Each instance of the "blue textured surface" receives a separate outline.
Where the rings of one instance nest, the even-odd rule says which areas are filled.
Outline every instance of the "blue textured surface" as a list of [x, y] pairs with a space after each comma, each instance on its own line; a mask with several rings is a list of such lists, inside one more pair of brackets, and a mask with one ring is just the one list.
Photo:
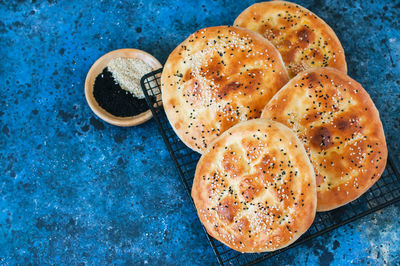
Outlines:
[[[96, 1], [84, 0], [12, 1], [0, 0], [0, 249], [0, 264], [100, 264], [119, 263], [158, 264], [212, 264], [216, 260], [178, 176], [153, 120], [134, 128], [118, 128], [102, 122], [91, 112], [84, 98], [84, 79], [92, 63], [103, 54], [114, 49], [128, 47], [143, 49], [151, 53], [163, 63], [171, 51], [192, 32], [203, 27], [232, 23], [235, 17], [253, 1], [233, 1]], [[298, 1], [328, 22], [337, 33], [345, 49], [350, 75], [364, 85], [380, 110], [391, 152], [399, 159], [400, 132], [400, 1], [348, 1]], [[270, 260], [274, 264], [383, 264], [397, 264], [400, 260], [400, 204], [395, 204], [314, 240], [306, 245], [295, 248]]]

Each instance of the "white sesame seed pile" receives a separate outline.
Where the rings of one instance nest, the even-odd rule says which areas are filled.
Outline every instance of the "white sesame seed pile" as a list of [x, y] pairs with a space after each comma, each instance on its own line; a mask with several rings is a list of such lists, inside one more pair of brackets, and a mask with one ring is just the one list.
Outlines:
[[134, 96], [142, 100], [145, 97], [141, 88], [140, 79], [146, 74], [152, 71], [152, 67], [143, 61], [139, 59], [135, 58], [125, 58], [119, 57], [111, 60], [107, 65], [108, 70], [111, 72], [113, 77], [116, 81], [121, 87], [123, 89], [129, 92]]

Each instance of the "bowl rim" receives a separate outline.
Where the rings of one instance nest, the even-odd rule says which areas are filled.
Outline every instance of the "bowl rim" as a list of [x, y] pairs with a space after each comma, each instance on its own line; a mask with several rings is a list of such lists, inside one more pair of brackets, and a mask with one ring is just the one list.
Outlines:
[[96, 78], [103, 70], [107, 66], [108, 62], [114, 58], [120, 57], [129, 58], [137, 58], [142, 60], [148, 64], [152, 67], [152, 71], [162, 68], [161, 64], [155, 57], [148, 53], [144, 51], [138, 49], [132, 48], [124, 48], [111, 51], [105, 54], [96, 60], [89, 70], [86, 76], [85, 83], [85, 97], [88, 104], [91, 109], [99, 118], [108, 123], [114, 125], [122, 127], [126, 127], [138, 125], [143, 123], [147, 121], [152, 118], [152, 114], [150, 109], [140, 114], [134, 116], [126, 117], [121, 117], [115, 116], [108, 112], [99, 105], [94, 97], [93, 92], [94, 82]]

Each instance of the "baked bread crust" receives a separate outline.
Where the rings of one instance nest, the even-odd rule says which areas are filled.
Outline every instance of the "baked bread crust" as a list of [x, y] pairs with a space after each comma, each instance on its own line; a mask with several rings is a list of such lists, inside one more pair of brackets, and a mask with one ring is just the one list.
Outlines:
[[169, 121], [176, 133], [187, 146], [200, 153], [205, 150], [210, 142], [229, 128], [239, 122], [254, 118], [259, 118], [266, 102], [289, 80], [284, 64], [279, 53], [270, 42], [258, 34], [249, 30], [227, 26], [219, 26], [202, 29], [191, 35], [171, 53], [164, 67], [161, 79], [162, 83], [162, 100]]
[[372, 186], [380, 177], [386, 165], [387, 155], [387, 150], [384, 132], [378, 111], [369, 95], [360, 84], [345, 74], [333, 68], [319, 68], [305, 71], [299, 74], [280, 90], [265, 107], [262, 116], [282, 123], [291, 128], [303, 142], [314, 166], [316, 177], [318, 201], [317, 211], [326, 211], [336, 208], [356, 199]]
[[272, 1], [253, 4], [241, 13], [235, 20], [234, 25], [247, 28], [259, 33], [272, 42], [281, 54], [286, 65], [290, 77], [294, 77], [298, 73], [304, 70], [315, 67], [333, 67], [343, 72], [347, 73], [347, 68], [344, 51], [341, 44], [334, 31], [320, 18], [310, 11], [305, 8], [293, 3], [282, 1]]
[[282, 124], [267, 119], [254, 119], [236, 125], [225, 132], [211, 143], [198, 162], [192, 189], [192, 196], [200, 219], [209, 234], [231, 248], [241, 252], [257, 252], [272, 251], [288, 246], [301, 236], [310, 226], [314, 220], [316, 209], [316, 200], [315, 177], [312, 165], [301, 142], [290, 129]]

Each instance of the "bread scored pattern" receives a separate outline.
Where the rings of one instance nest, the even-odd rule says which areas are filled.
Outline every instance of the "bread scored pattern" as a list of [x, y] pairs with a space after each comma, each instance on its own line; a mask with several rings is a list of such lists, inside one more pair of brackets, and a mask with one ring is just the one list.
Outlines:
[[192, 195], [201, 221], [210, 235], [233, 249], [243, 252], [258, 252], [271, 251], [285, 247], [293, 242], [308, 229], [314, 220], [316, 209], [316, 196], [314, 171], [302, 144], [290, 129], [279, 123], [263, 119], [254, 119], [249, 121], [239, 123], [225, 132], [212, 143], [199, 160], [196, 170], [192, 191]]
[[191, 35], [171, 53], [164, 67], [162, 75], [162, 100], [169, 121], [177, 134], [184, 143], [195, 151], [202, 153], [208, 146], [210, 142], [230, 127], [241, 121], [259, 117], [264, 106], [271, 98], [289, 79], [279, 52], [275, 49], [271, 43], [258, 34], [249, 30], [226, 26], [220, 26], [202, 29]]
[[299, 74], [280, 90], [266, 106], [262, 116], [282, 123], [291, 128], [303, 142], [315, 169], [318, 201], [317, 211], [327, 211], [343, 205], [359, 197], [379, 179], [385, 167], [387, 158], [387, 149], [383, 130], [378, 111], [368, 94], [360, 84], [341, 72], [332, 68], [320, 68], [309, 70]]
[[298, 73], [304, 70], [315, 67], [333, 67], [346, 73], [347, 69], [344, 52], [340, 42], [333, 30], [320, 18], [310, 11], [296, 4], [283, 1], [273, 1], [267, 2], [257, 3], [249, 7], [240, 14], [235, 21], [233, 25], [247, 28], [259, 33], [272, 42], [281, 54], [286, 65], [290, 77], [294, 77]]

